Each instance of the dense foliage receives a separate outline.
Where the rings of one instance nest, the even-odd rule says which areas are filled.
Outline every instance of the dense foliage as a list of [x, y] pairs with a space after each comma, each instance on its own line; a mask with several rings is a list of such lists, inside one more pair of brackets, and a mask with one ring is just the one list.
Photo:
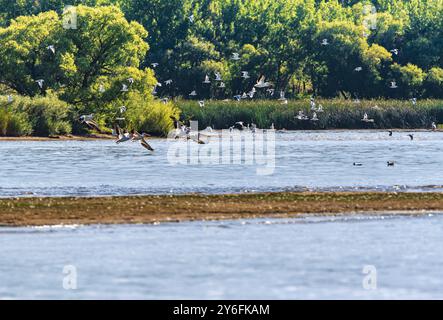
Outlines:
[[[121, 105], [128, 107], [127, 126], [163, 134], [170, 128], [169, 115], [178, 113], [172, 105], [162, 103], [153, 96], [190, 98], [189, 93], [195, 90], [197, 94], [194, 99], [226, 99], [251, 90], [259, 77], [264, 76], [273, 83], [274, 96], [264, 89], [257, 89], [254, 98], [278, 99], [281, 89], [290, 98], [312, 95], [319, 97], [408, 99], [413, 98], [443, 98], [443, 0], [384, 0], [368, 1], [342, 0], [74, 0], [70, 1], [54, 0], [0, 0], [0, 93], [33, 97], [51, 95], [68, 104], [74, 130], [80, 130], [74, 120], [81, 114], [94, 113], [102, 125], [110, 125], [118, 116]], [[75, 6], [78, 25], [74, 30], [63, 25], [68, 4]], [[215, 79], [215, 73], [219, 73], [225, 86]], [[250, 78], [242, 78], [242, 71], [249, 71]], [[128, 92], [120, 90], [124, 84], [130, 88]], [[202, 83], [207, 74], [211, 83]], [[35, 82], [40, 79], [44, 80], [42, 87]], [[239, 59], [233, 59], [234, 54], [238, 54]]]

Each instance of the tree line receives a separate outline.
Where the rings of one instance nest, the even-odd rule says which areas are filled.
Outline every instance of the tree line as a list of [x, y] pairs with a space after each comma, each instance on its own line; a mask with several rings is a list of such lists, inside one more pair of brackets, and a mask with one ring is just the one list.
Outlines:
[[[249, 91], [261, 76], [272, 82], [275, 93], [257, 89], [255, 97], [276, 98], [280, 90], [285, 91], [287, 97], [311, 95], [326, 97], [363, 98], [374, 98], [378, 97], [399, 99], [443, 97], [443, 0], [379, 0], [375, 1], [261, 0], [89, 0], [79, 1], [41, 0], [0, 0], [0, 89], [3, 94], [14, 93], [30, 97], [51, 94], [73, 106], [76, 113], [94, 111], [110, 114], [123, 105], [137, 105], [142, 101], [153, 101], [152, 94], [162, 97], [187, 97], [194, 90], [198, 99], [225, 99]], [[74, 6], [78, 25], [75, 29], [65, 28], [63, 24], [68, 4]], [[132, 122], [143, 121], [135, 114]], [[215, 80], [217, 73], [224, 85]], [[211, 83], [204, 83], [207, 75]], [[130, 90], [122, 90], [126, 85]]]

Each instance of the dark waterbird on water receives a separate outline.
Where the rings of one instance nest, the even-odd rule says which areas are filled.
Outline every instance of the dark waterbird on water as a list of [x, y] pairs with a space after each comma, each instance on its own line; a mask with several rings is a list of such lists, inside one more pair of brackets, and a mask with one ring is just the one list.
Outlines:
[[395, 165], [394, 161], [387, 161], [387, 166], [394, 166]]
[[412, 134], [408, 134], [408, 137], [411, 139], [409, 140], [414, 140], [414, 135]]

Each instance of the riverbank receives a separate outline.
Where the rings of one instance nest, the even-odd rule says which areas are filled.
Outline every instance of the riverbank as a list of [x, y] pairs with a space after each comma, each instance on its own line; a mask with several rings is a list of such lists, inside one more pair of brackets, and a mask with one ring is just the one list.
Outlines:
[[299, 193], [267, 193], [224, 195], [135, 196], [119, 197], [71, 198], [24, 198], [0, 199], [0, 226], [34, 226], [72, 224], [142, 224], [204, 220], [217, 220], [240, 219], [266, 217], [279, 218], [297, 217], [304, 215], [333, 215], [374, 214], [381, 213], [421, 214], [431, 211], [443, 211], [443, 193], [426, 193], [336, 192], [320, 193], [303, 192]]
[[82, 141], [101, 140], [105, 140], [116, 139], [112, 135], [104, 134], [91, 134], [89, 135], [85, 135], [81, 136], [77, 135], [62, 135], [45, 137], [33, 136], [17, 136], [19, 137], [11, 136], [12, 137], [4, 136], [0, 136], [0, 142], [5, 141]]

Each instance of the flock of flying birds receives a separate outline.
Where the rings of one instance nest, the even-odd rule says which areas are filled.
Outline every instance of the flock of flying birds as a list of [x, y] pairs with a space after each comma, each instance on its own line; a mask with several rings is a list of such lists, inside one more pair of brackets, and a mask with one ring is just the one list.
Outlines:
[[[210, 136], [213, 129], [209, 127], [202, 132], [193, 133], [189, 126], [171, 116], [175, 129], [174, 135], [176, 139], [183, 137], [188, 140], [192, 140], [199, 144], [203, 144], [207, 143], [206, 137]], [[139, 133], [134, 130], [130, 132], [123, 130], [116, 122], [112, 131], [116, 139], [117, 144], [123, 143], [129, 141], [140, 142], [141, 146], [152, 152], [154, 150], [147, 141], [149, 134], [143, 133]], [[233, 97], [237, 102], [246, 99], [252, 99], [258, 90], [265, 90], [268, 95], [273, 97], [275, 93], [272, 82], [266, 81], [266, 77], [262, 75], [250, 91]], [[311, 115], [306, 115], [301, 109], [294, 118], [301, 121], [319, 121], [318, 115], [324, 111], [321, 104], [317, 106], [315, 99], [313, 97], [310, 99]], [[102, 132], [94, 118], [94, 114], [80, 116], [79, 121], [87, 126], [91, 129]], [[239, 121], [229, 128], [230, 131], [237, 130], [249, 130], [254, 133], [257, 128], [255, 124], [249, 124]], [[122, 84], [121, 92], [127, 92], [134, 82], [134, 78], [128, 78], [126, 83]], [[218, 88], [225, 88], [221, 73], [215, 72], [215, 77], [214, 81], [218, 83]], [[288, 104], [288, 100], [285, 96], [285, 91], [281, 89], [278, 100], [283, 104]], [[367, 113], [365, 112], [361, 121], [367, 123], [373, 123], [375, 119], [370, 119]], [[45, 79], [39, 79], [35, 81], [39, 88], [43, 91]], [[251, 78], [249, 71], [241, 71], [241, 77], [246, 80]], [[230, 58], [234, 61], [239, 61], [241, 58], [239, 53], [234, 52]], [[157, 88], [162, 87], [162, 83], [158, 82], [154, 87], [152, 94], [157, 96]], [[57, 53], [54, 45], [49, 45], [46, 49], [53, 54]], [[211, 84], [211, 79], [209, 75], [206, 75], [202, 84]], [[391, 81], [389, 86], [392, 90], [398, 88], [396, 81]], [[327, 46], [330, 44], [328, 39], [322, 39], [321, 46]], [[163, 82], [167, 87], [173, 83], [173, 79], [169, 79]], [[101, 93], [105, 92], [104, 84], [100, 84], [98, 91]], [[364, 67], [358, 66], [354, 68], [354, 72], [361, 72]], [[188, 95], [191, 97], [197, 97], [198, 93], [194, 90]], [[199, 100], [198, 103], [202, 109], [205, 105], [205, 100]], [[399, 54], [399, 49], [393, 49], [389, 51], [395, 55]], [[119, 113], [123, 115], [126, 111], [126, 107], [122, 106]], [[432, 130], [437, 130], [437, 125], [433, 121], [431, 125]], [[160, 63], [152, 63], [151, 65], [154, 69], [158, 67]], [[411, 101], [413, 105], [417, 105], [417, 99], [413, 98]], [[8, 95], [8, 103], [13, 101], [12, 95]], [[194, 23], [194, 18], [191, 14], [188, 19]], [[169, 98], [163, 98], [162, 101], [166, 103]], [[115, 120], [126, 120], [123, 116]], [[360, 103], [357, 97], [353, 102]], [[411, 134], [409, 136], [411, 140], [415, 137]], [[393, 132], [389, 130], [389, 135], [392, 136]], [[275, 129], [273, 123], [270, 129]]]

